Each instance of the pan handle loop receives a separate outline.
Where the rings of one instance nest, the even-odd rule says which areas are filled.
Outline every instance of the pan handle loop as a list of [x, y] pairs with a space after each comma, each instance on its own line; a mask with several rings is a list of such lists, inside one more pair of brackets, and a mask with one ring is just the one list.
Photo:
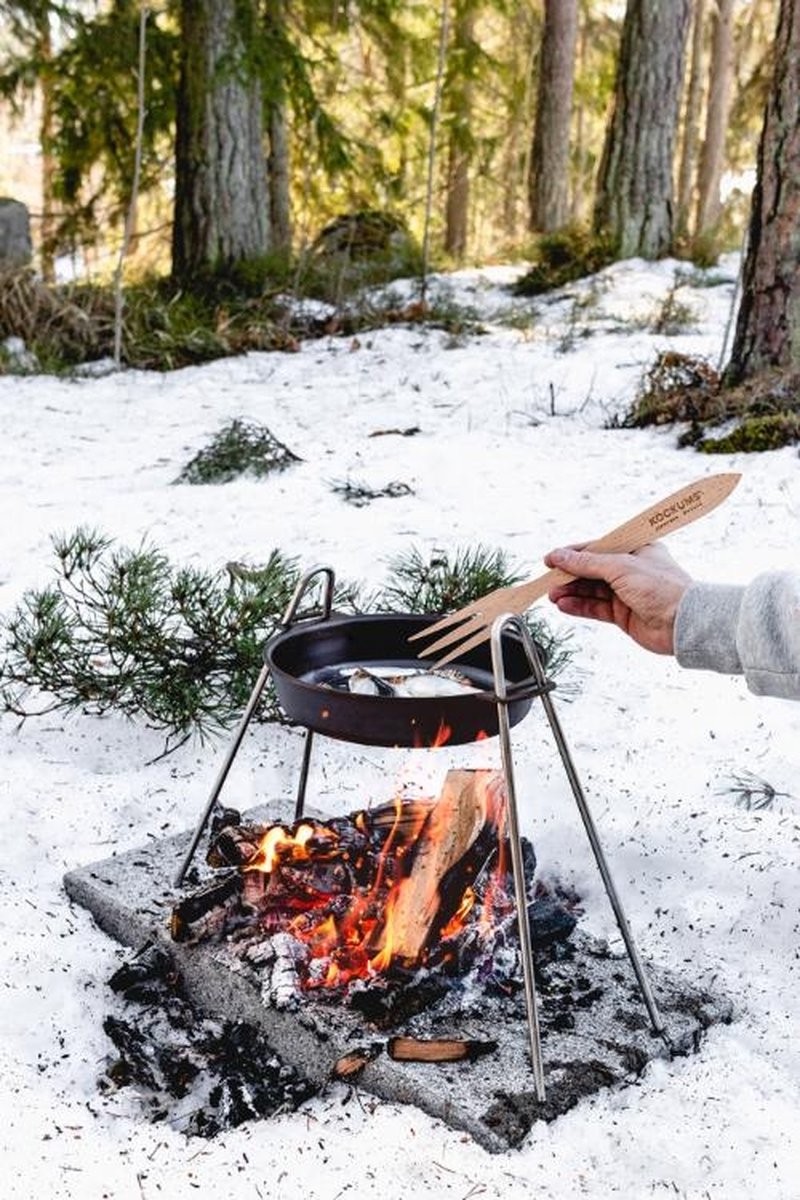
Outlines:
[[325, 575], [326, 579], [323, 595], [323, 619], [328, 619], [331, 614], [334, 593], [335, 579], [335, 573], [331, 567], [320, 565], [312, 568], [303, 574], [297, 584], [292, 597], [282, 618], [281, 629], [286, 629], [294, 622], [300, 603], [315, 578], [320, 575]]

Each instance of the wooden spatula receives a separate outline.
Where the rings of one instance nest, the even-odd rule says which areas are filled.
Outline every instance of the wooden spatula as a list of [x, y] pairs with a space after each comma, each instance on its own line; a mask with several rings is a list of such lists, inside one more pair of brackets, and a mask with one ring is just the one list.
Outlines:
[[[440, 633], [445, 634], [420, 650], [420, 657], [436, 659], [438, 665], [442, 665], [467, 652], [489, 638], [492, 625], [497, 616], [506, 613], [521, 614], [554, 587], [574, 578], [562, 570], [552, 569], [530, 582], [499, 588], [412, 636], [409, 640], [429, 639]], [[722, 473], [705, 477], [683, 488], [644, 510], [617, 528], [585, 546], [589, 551], [605, 553], [631, 553], [690, 523], [716, 508], [734, 489], [742, 476], [737, 473]], [[442, 657], [438, 657], [443, 650], [449, 651]]]

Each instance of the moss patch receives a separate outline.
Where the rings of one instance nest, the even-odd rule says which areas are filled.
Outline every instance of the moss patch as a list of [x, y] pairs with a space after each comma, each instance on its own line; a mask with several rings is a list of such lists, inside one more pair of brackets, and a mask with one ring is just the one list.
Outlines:
[[[800, 373], [775, 370], [763, 373], [732, 387], [704, 360], [672, 352], [660, 355], [646, 375], [637, 397], [630, 409], [617, 424], [624, 428], [671, 424], [683, 426], [678, 438], [678, 446], [692, 446], [705, 453], [757, 452], [800, 443]], [[718, 438], [708, 431], [727, 423], [734, 425]]]

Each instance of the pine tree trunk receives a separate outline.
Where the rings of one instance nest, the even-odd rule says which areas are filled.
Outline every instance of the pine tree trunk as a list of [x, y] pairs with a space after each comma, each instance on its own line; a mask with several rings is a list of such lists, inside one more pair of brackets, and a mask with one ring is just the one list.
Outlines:
[[565, 226], [569, 219], [569, 148], [578, 18], [577, 0], [545, 0], [545, 17], [539, 68], [538, 94], [533, 142], [530, 187], [530, 229], [536, 232], [552, 232]]
[[285, 75], [282, 62], [282, 49], [286, 34], [286, 0], [266, 0], [264, 11], [265, 26], [270, 56], [271, 93], [266, 97], [266, 120], [269, 143], [267, 166], [269, 196], [270, 246], [286, 254], [290, 253], [292, 244], [291, 202], [290, 197], [291, 174]]
[[680, 104], [684, 54], [689, 24], [690, 0], [627, 0], [615, 89], [614, 109], [604, 145], [594, 217], [595, 232], [609, 238], [618, 257], [639, 255], [652, 260], [670, 253], [673, 243], [673, 199], [672, 178], [673, 156]]
[[247, 41], [255, 26], [255, 10], [246, 0], [181, 0], [181, 73], [177, 108], [175, 213], [173, 232], [173, 275], [181, 281], [210, 272], [223, 272], [235, 264], [263, 255], [269, 247], [268, 192], [263, 144], [262, 97], [259, 79], [247, 56]]
[[473, 73], [475, 14], [475, 0], [457, 0], [448, 75], [445, 91], [448, 114], [449, 130], [444, 249], [459, 261], [465, 254], [467, 245], [470, 189], [470, 170], [474, 141], [471, 128], [473, 100]]
[[44, 7], [38, 16], [39, 54], [44, 65], [40, 73], [41, 109], [39, 136], [42, 155], [41, 162], [41, 178], [42, 212], [40, 228], [40, 261], [42, 278], [51, 283], [55, 278], [54, 197], [55, 160], [52, 149], [53, 141], [53, 76], [50, 64], [52, 60], [52, 38], [49, 12]]
[[[570, 212], [571, 220], [574, 224], [580, 223], [586, 212], [587, 190], [590, 194], [590, 180], [586, 177], [592, 173], [587, 167], [586, 123], [583, 105], [578, 104], [576, 113], [573, 138], [574, 142], [574, 155], [575, 169], [573, 174]], [[585, 74], [588, 55], [589, 34], [588, 23], [585, 19], [580, 22], [577, 51], [579, 78]]]
[[753, 195], [747, 256], [744, 267], [742, 298], [727, 376], [734, 382], [771, 367], [800, 369], [800, 3], [796, 0], [781, 0], [774, 56], [774, 71], [759, 148], [756, 185]]
[[694, 180], [699, 140], [700, 113], [702, 102], [702, 72], [705, 14], [705, 0], [694, 0], [692, 50], [684, 120], [684, 128], [678, 182], [678, 203], [676, 233], [679, 238], [686, 238], [689, 232], [690, 215], [693, 208]]
[[698, 212], [696, 224], [696, 235], [712, 233], [719, 221], [721, 213], [720, 185], [725, 159], [725, 138], [730, 110], [734, 69], [733, 0], [717, 0], [714, 24], [706, 129], [700, 165], [698, 184]]

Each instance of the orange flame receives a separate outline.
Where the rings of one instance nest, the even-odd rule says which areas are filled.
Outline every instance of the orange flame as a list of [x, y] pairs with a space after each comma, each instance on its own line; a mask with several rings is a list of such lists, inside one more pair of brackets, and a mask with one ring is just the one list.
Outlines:
[[[377, 863], [368, 887], [337, 894], [316, 883], [325, 876], [308, 872], [309, 891], [300, 891], [305, 909], [299, 913], [291, 898], [285, 904], [297, 914], [285, 927], [307, 946], [310, 962], [318, 962], [318, 968], [309, 972], [307, 988], [341, 987], [354, 979], [366, 979], [389, 969], [395, 959], [399, 933], [395, 927], [399, 901], [408, 874], [402, 870], [403, 856], [413, 847], [424, 823], [436, 839], [448, 836], [446, 820], [433, 818], [434, 808], [422, 802], [413, 816], [400, 795], [394, 798], [394, 817], [376, 859]], [[492, 875], [483, 892], [482, 902], [467, 881], [456, 911], [439, 934], [441, 940], [455, 938], [468, 920], [477, 920], [477, 931], [486, 936], [492, 929], [499, 915], [507, 913], [509, 904], [501, 882], [506, 870], [505, 836], [506, 820], [506, 798], [503, 778], [497, 771], [476, 772], [481, 777], [476, 792], [484, 821], [496, 829], [500, 848]], [[284, 868], [311, 867], [318, 861], [336, 863], [340, 838], [334, 829], [306, 819], [292, 829], [276, 824], [264, 834], [257, 856], [242, 869], [269, 875]], [[361, 835], [370, 836], [369, 813], [359, 812], [352, 819], [353, 826]], [[451, 732], [444, 725], [439, 732], [443, 744]], [[333, 900], [338, 903], [335, 913], [329, 910]], [[418, 961], [426, 960], [423, 950]]]

